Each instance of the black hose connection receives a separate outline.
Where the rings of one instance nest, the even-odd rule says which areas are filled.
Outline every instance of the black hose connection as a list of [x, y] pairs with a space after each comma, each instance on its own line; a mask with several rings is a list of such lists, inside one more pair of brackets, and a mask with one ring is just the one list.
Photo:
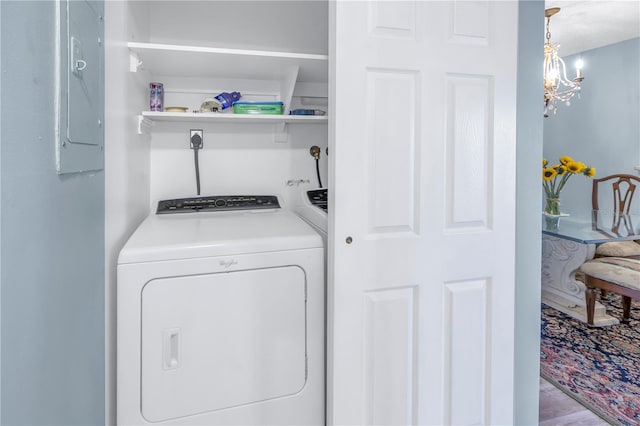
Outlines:
[[310, 148], [310, 152], [311, 156], [315, 159], [316, 171], [318, 182], [319, 188], [322, 188], [322, 184], [319, 165], [319, 161], [321, 153], [321, 151], [320, 147], [314, 145]]

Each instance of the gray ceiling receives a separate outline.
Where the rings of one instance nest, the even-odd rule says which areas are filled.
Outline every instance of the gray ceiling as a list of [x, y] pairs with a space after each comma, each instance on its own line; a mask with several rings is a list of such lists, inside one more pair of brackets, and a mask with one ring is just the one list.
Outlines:
[[[612, 1], [590, 0], [585, 1], [559, 0], [547, 0], [545, 4], [546, 8], [555, 7], [560, 7], [561, 11], [551, 18], [551, 42], [560, 44], [560, 55], [564, 56], [638, 37], [640, 37], [640, 0], [622, 0]], [[541, 16], [541, 24], [546, 22], [544, 16]]]

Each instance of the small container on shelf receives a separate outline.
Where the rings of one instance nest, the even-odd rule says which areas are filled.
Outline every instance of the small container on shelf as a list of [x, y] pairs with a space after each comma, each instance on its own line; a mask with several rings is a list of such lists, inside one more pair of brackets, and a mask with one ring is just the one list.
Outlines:
[[164, 111], [167, 112], [179, 112], [184, 113], [188, 112], [189, 108], [188, 107], [178, 106], [167, 106]]
[[150, 104], [149, 102], [150, 111], [154, 111], [161, 112], [163, 111], [164, 103], [164, 89], [162, 83], [154, 82], [149, 83], [150, 93]]
[[326, 111], [321, 110], [317, 109], [294, 109], [289, 112], [290, 115], [318, 115], [322, 116], [326, 115]]
[[283, 114], [283, 102], [277, 101], [238, 101], [233, 104], [234, 113], [239, 114], [262, 114], [279, 115]]

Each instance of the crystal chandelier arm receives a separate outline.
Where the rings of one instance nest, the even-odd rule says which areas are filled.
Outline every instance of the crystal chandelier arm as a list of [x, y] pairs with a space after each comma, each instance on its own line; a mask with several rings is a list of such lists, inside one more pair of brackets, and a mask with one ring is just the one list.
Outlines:
[[577, 84], [573, 81], [568, 79], [566, 73], [566, 66], [564, 61], [561, 57], [557, 56], [556, 55], [557, 60], [561, 66], [562, 74], [562, 78], [560, 79], [563, 85], [572, 87], [576, 87], [580, 85], [578, 84]]
[[544, 78], [543, 78], [545, 94], [544, 93], [545, 116], [549, 116], [546, 113], [553, 110], [554, 114], [557, 110], [556, 101], [568, 102], [575, 94], [580, 92], [580, 85], [583, 79], [580, 68], [574, 80], [569, 80], [566, 74], [566, 66], [564, 61], [559, 54], [559, 45], [551, 43], [550, 24], [550, 17], [559, 12], [561, 8], [551, 8], [545, 10], [546, 24], [546, 42], [544, 46]]

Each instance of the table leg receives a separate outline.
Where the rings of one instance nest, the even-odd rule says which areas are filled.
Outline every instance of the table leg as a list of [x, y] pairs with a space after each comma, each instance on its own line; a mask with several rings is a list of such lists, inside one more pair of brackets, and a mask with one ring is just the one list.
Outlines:
[[[576, 272], [585, 261], [593, 258], [595, 253], [595, 244], [584, 244], [565, 239], [543, 234], [542, 245], [542, 302], [571, 316], [586, 323], [587, 321], [585, 294], [586, 285], [575, 279]], [[596, 301], [593, 322], [594, 326], [604, 326], [618, 324], [619, 320], [608, 315], [603, 305]]]

